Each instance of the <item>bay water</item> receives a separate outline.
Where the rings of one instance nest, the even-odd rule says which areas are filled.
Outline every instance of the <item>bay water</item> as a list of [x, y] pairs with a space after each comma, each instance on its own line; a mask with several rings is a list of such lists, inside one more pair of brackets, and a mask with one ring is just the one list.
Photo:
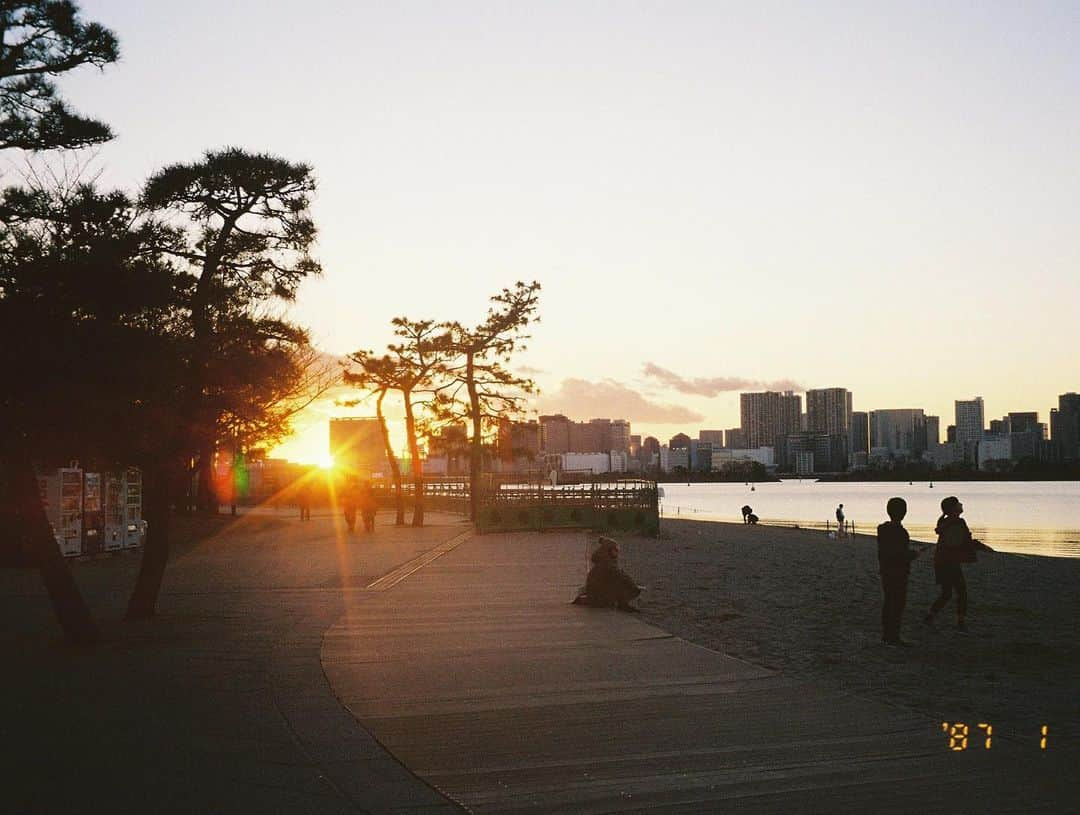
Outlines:
[[846, 519], [854, 523], [857, 533], [875, 534], [877, 524], [888, 519], [884, 508], [889, 498], [897, 495], [907, 501], [908, 513], [904, 523], [914, 540], [935, 542], [934, 526], [940, 515], [940, 500], [954, 494], [964, 505], [966, 519], [975, 537], [998, 551], [1061, 557], [1080, 557], [1080, 481], [1021, 482], [999, 481], [959, 482], [855, 482], [821, 482], [810, 479], [787, 479], [750, 485], [741, 483], [663, 483], [664, 496], [661, 500], [663, 517], [699, 520], [741, 521], [741, 506], [748, 504], [764, 523], [819, 529], [836, 528], [835, 510], [842, 502]]

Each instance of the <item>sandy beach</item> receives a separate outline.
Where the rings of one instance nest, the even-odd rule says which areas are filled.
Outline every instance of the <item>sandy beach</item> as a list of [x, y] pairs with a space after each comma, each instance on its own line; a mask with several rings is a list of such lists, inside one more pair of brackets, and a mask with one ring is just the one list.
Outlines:
[[714, 522], [664, 521], [660, 539], [622, 537], [622, 567], [647, 588], [639, 604], [646, 618], [668, 631], [699, 644], [760, 665], [821, 680], [846, 691], [913, 708], [946, 721], [990, 722], [997, 737], [1038, 744], [1041, 725], [1048, 725], [1057, 746], [1080, 751], [1080, 647], [1077, 636], [1080, 613], [1080, 560], [990, 553], [965, 568], [969, 590], [968, 635], [955, 631], [955, 598], [929, 628], [921, 620], [937, 593], [929, 551], [913, 563], [902, 635], [914, 645], [907, 649], [882, 646], [880, 624], [881, 594], [874, 537], [862, 535], [837, 541], [815, 531]]

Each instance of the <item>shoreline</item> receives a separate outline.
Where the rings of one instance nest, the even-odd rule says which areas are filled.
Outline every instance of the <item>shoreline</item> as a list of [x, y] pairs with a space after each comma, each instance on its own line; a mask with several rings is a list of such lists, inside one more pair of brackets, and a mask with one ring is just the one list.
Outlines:
[[1075, 621], [1080, 615], [1080, 559], [993, 553], [964, 568], [970, 596], [967, 635], [955, 631], [955, 597], [929, 628], [921, 620], [937, 593], [929, 552], [913, 562], [902, 631], [912, 648], [889, 648], [880, 643], [881, 590], [873, 535], [835, 540], [805, 529], [719, 522], [665, 519], [660, 538], [621, 538], [621, 566], [646, 588], [639, 602], [645, 618], [667, 631], [698, 644], [765, 667], [825, 682], [844, 691], [906, 706], [943, 720], [994, 721], [996, 732], [1022, 734], [1035, 725], [1047, 724], [1078, 749], [1080, 737], [1080, 702], [1075, 695], [1075, 679], [1080, 673], [1080, 649], [1075, 634]]

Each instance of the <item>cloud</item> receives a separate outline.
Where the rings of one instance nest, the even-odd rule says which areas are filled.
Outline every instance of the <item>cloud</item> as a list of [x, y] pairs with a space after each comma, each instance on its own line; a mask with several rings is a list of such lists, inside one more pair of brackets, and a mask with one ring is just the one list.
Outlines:
[[793, 380], [787, 379], [768, 382], [737, 377], [701, 377], [687, 378], [647, 361], [643, 368], [644, 376], [654, 378], [666, 386], [682, 393], [710, 397], [715, 397], [721, 393], [758, 390], [785, 391], [802, 391], [803, 387]]
[[515, 372], [525, 376], [532, 377], [547, 374], [548, 371], [538, 368], [523, 364], [514, 367]]
[[564, 379], [557, 390], [542, 395], [538, 402], [540, 413], [562, 413], [576, 419], [585, 419], [602, 417], [627, 419], [632, 422], [663, 424], [694, 423], [704, 420], [704, 415], [680, 405], [664, 404], [648, 400], [638, 392], [615, 380], [607, 379], [595, 382], [573, 378]]

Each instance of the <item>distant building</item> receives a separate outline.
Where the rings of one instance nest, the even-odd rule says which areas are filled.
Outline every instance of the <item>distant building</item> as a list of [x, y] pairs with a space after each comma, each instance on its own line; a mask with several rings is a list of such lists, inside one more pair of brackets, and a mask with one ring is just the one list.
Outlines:
[[946, 443], [956, 443], [956, 425], [948, 425], [946, 431]]
[[931, 461], [935, 467], [940, 468], [955, 466], [964, 460], [958, 445], [954, 442], [944, 442], [928, 452]]
[[596, 453], [609, 453], [612, 449], [628, 453], [630, 446], [630, 424], [627, 420], [599, 418], [584, 422], [573, 421], [561, 414], [539, 416], [540, 434], [540, 450], [546, 454], [559, 454], [567, 452]]
[[979, 470], [989, 470], [1008, 464], [1012, 458], [1011, 438], [1007, 435], [1001, 436], [986, 435], [976, 443], [977, 451], [977, 462]]
[[725, 448], [713, 450], [712, 461], [712, 469], [716, 471], [724, 471], [740, 463], [749, 462], [756, 462], [770, 469], [776, 465], [774, 447], [763, 447], [754, 449]]
[[1080, 460], [1080, 394], [1070, 392], [1059, 395], [1057, 409], [1051, 409], [1050, 420], [1051, 439], [1059, 451], [1063, 461], [1070, 462]]
[[768, 391], [756, 393], [741, 393], [740, 398], [741, 426], [747, 436], [745, 442], [749, 448], [769, 446], [782, 450], [788, 436], [799, 431], [801, 412], [801, 397], [788, 390], [783, 393]]
[[978, 442], [982, 439], [985, 432], [984, 404], [981, 397], [976, 397], [971, 400], [955, 400], [956, 443], [960, 445], [966, 461], [973, 461], [973, 453], [977, 453]]
[[653, 462], [653, 457], [659, 455], [661, 446], [657, 438], [652, 436], [648, 436], [643, 440], [641, 449], [642, 453], [642, 459], [646, 466], [655, 466], [658, 462]]
[[720, 447], [724, 446], [724, 430], [699, 430], [699, 441], [711, 443], [716, 447]]
[[1037, 412], [1009, 412], [1007, 418], [1009, 424], [1010, 432], [1015, 433], [1042, 432], [1044, 425], [1039, 424]]
[[[846, 435], [809, 431], [788, 435], [786, 448], [788, 467], [797, 473], [802, 474], [813, 472], [834, 472], [846, 470], [848, 462]], [[800, 454], [812, 453], [810, 460], [805, 457], [799, 459]], [[805, 461], [811, 461], [810, 470], [805, 469]], [[799, 460], [803, 461], [804, 469], [800, 470]]]
[[852, 393], [845, 388], [824, 388], [806, 390], [806, 431], [848, 436], [852, 420]]
[[730, 428], [725, 431], [724, 447], [734, 449], [747, 449], [747, 433], [741, 428]]
[[919, 458], [926, 449], [926, 438], [925, 417], [922, 409], [886, 409], [869, 412], [870, 458]]
[[1002, 419], [992, 419], [989, 423], [989, 435], [1001, 436], [1008, 435], [1011, 431], [1010, 429], [1011, 425], [1009, 420], [1007, 417]]
[[531, 420], [524, 422], [514, 421], [504, 417], [499, 420], [497, 444], [499, 459], [507, 463], [517, 462], [528, 463], [537, 461], [540, 453], [540, 426], [536, 420]]
[[430, 436], [428, 443], [428, 455], [424, 467], [424, 472], [435, 475], [462, 475], [469, 471], [469, 445], [466, 425], [462, 423], [447, 426]]
[[691, 438], [687, 434], [683, 433], [678, 433], [670, 439], [668, 444], [669, 448], [684, 448], [689, 450]]
[[691, 468], [696, 472], [710, 472], [712, 467], [712, 452], [715, 446], [710, 442], [691, 439], [689, 448], [690, 452], [690, 460]]
[[329, 423], [329, 441], [330, 453], [334, 460], [335, 467], [351, 475], [369, 478], [377, 474], [385, 475], [389, 473], [388, 459], [379, 420], [373, 417], [349, 417], [347, 418], [330, 418]]
[[[852, 412], [851, 417], [851, 424], [849, 448], [851, 463], [854, 464], [858, 463], [865, 464], [870, 445], [869, 430], [869, 414], [865, 412]], [[864, 457], [860, 463], [857, 458], [860, 454]]]
[[926, 437], [926, 443], [925, 450], [930, 451], [934, 450], [940, 443], [940, 417], [933, 415], [927, 415], [924, 417]]
[[689, 452], [689, 447], [682, 447], [674, 448], [668, 447], [661, 450], [666, 450], [667, 456], [667, 463], [664, 469], [668, 472], [672, 472], [679, 468], [689, 471], [690, 467]]
[[542, 415], [538, 418], [541, 429], [541, 450], [548, 454], [560, 454], [570, 451], [570, 427], [571, 421], [565, 415], [559, 414], [552, 415]]

